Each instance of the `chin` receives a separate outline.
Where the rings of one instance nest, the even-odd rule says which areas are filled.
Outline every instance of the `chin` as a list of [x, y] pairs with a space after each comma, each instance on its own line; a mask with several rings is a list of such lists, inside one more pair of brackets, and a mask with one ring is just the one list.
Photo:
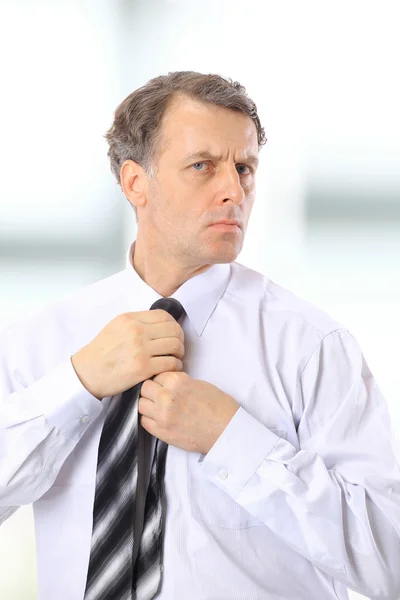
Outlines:
[[228, 244], [222, 244], [220, 247], [214, 248], [211, 250], [210, 254], [212, 257], [214, 263], [229, 263], [235, 261], [240, 252], [242, 248], [242, 245], [238, 245]]

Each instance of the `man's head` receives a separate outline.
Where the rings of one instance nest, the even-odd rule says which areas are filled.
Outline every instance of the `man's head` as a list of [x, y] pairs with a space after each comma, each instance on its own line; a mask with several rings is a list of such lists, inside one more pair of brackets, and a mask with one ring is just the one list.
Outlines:
[[[114, 122], [107, 135], [111, 168], [136, 213], [138, 221], [138, 233], [151, 250], [182, 261], [189, 266], [227, 262], [234, 260], [241, 250], [255, 195], [255, 175], [259, 150], [266, 140], [254, 103], [240, 84], [216, 75], [191, 72], [176, 72], [153, 79], [128, 96], [116, 110]], [[212, 225], [221, 220], [238, 220], [240, 229]]]

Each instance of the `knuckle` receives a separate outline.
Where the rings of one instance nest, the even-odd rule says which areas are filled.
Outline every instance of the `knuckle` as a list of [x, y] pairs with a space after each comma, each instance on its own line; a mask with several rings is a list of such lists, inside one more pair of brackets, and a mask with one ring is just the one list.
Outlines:
[[115, 317], [114, 321], [120, 321], [123, 323], [130, 322], [132, 318], [130, 314], [126, 312], [124, 313], [122, 313]]
[[144, 325], [141, 323], [137, 321], [132, 321], [130, 325], [130, 329], [132, 334], [136, 337], [140, 337], [143, 334], [144, 330]]
[[180, 378], [180, 376], [181, 374], [177, 372], [172, 372], [169, 377], [169, 384], [170, 388], [174, 388], [178, 386], [179, 386]]
[[128, 313], [122, 313], [116, 317], [112, 320], [113, 324], [124, 331], [129, 331], [132, 326], [132, 325], [136, 323], [136, 320], [132, 318], [132, 315]]

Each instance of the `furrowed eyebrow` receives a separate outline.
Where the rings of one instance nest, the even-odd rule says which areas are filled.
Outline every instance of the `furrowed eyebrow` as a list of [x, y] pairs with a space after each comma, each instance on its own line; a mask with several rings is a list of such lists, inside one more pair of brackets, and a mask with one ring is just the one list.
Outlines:
[[252, 165], [255, 167], [257, 167], [259, 163], [259, 159], [255, 156], [251, 155], [245, 159], [244, 162]]
[[215, 160], [221, 160], [221, 156], [214, 155], [207, 151], [198, 151], [200, 152], [191, 153], [185, 156], [185, 160], [194, 160], [198, 158], [208, 159]]
[[[222, 155], [215, 155], [207, 151], [198, 151], [200, 152], [191, 153], [185, 156], [185, 160], [195, 160], [200, 158], [208, 160], [212, 160], [217, 161], [222, 159]], [[242, 161], [245, 163], [248, 163], [256, 167], [258, 166], [259, 161], [256, 156], [251, 155]], [[237, 163], [240, 164], [242, 163]]]

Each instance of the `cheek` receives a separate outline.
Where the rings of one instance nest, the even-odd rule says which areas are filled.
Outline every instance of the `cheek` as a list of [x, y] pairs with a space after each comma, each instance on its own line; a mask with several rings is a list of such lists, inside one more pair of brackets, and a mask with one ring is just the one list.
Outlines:
[[247, 224], [249, 219], [253, 208], [255, 197], [254, 193], [245, 198], [243, 207], [244, 219], [247, 226]]
[[252, 188], [244, 188], [245, 194], [245, 201], [247, 210], [251, 210], [255, 200], [255, 187], [254, 185], [250, 187]]

